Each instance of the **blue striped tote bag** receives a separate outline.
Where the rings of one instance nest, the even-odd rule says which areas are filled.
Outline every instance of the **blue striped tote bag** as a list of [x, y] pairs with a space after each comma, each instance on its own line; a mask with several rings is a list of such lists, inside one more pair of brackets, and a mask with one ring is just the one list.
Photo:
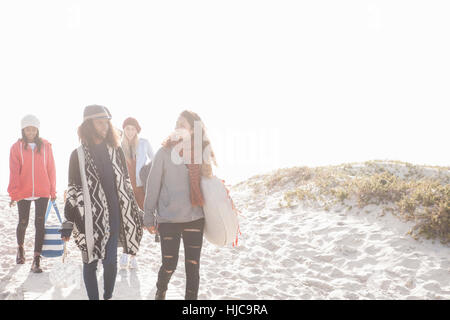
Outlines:
[[[48, 226], [46, 224], [45, 229], [44, 243], [41, 254], [44, 257], [50, 258], [57, 257], [61, 257], [64, 252], [64, 243], [61, 237], [59, 230], [61, 227], [61, 225], [52, 225]], [[49, 201], [45, 218], [45, 225], [49, 215], [52, 207], [53, 207], [60, 223], [62, 224], [61, 216], [55, 202], [53, 201]]]

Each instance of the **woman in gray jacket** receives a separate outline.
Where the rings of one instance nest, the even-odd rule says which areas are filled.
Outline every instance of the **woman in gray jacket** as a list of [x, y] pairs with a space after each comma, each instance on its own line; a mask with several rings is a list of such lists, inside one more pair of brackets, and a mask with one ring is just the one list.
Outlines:
[[216, 162], [210, 143], [206, 137], [203, 123], [196, 113], [189, 111], [183, 111], [178, 119], [175, 132], [164, 143], [156, 154], [147, 180], [146, 195], [144, 206], [144, 225], [152, 235], [159, 231], [161, 240], [162, 264], [158, 274], [156, 301], [165, 299], [168, 284], [177, 266], [180, 243], [182, 236], [185, 252], [186, 288], [185, 300], [196, 300], [198, 296], [200, 258], [203, 240], [204, 220], [203, 206], [204, 202], [200, 186], [201, 176], [212, 176], [211, 161]]

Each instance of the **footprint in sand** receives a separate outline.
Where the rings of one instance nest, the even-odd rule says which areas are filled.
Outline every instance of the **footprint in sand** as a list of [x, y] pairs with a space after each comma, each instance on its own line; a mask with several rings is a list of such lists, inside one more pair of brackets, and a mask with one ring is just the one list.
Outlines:
[[260, 292], [261, 296], [261, 298], [266, 299], [267, 299], [268, 296], [270, 298], [273, 297], [276, 293], [277, 292], [273, 289], [266, 289]]
[[354, 233], [350, 235], [345, 235], [336, 241], [335, 242], [336, 244], [351, 247], [358, 247], [365, 243], [364, 242], [367, 235], [359, 233]]
[[286, 256], [290, 259], [296, 261], [297, 264], [302, 264], [307, 260], [298, 252], [291, 252]]
[[433, 269], [429, 270], [421, 276], [422, 279], [427, 280], [434, 280], [439, 282], [443, 284], [444, 285], [450, 285], [450, 270], [436, 269]]
[[266, 239], [271, 237], [272, 235], [272, 233], [262, 233], [258, 234], [258, 237], [261, 239]]
[[346, 264], [347, 267], [352, 268], [360, 268], [361, 266], [365, 266], [367, 267], [373, 265], [371, 266], [375, 266], [379, 263], [375, 258], [371, 257], [364, 257], [364, 258], [357, 260], [352, 261], [348, 261]]
[[315, 257], [315, 259], [321, 261], [321, 262], [325, 262], [329, 263], [333, 261], [334, 257], [335, 256], [329, 255], [319, 255]]
[[371, 240], [375, 241], [384, 240], [384, 238], [382, 234], [378, 233], [373, 233], [375, 234], [370, 235], [368, 239]]
[[423, 300], [423, 297], [415, 296], [408, 296], [404, 299], [407, 300]]
[[330, 277], [335, 278], [343, 278], [347, 276], [345, 273], [340, 270], [336, 268], [333, 268], [330, 274]]
[[385, 269], [384, 272], [387, 276], [387, 277], [391, 279], [392, 278], [400, 278], [400, 274], [395, 270], [391, 269], [393, 268], [387, 268], [389, 269]]
[[211, 292], [215, 295], [217, 296], [221, 296], [225, 293], [225, 289], [221, 288], [213, 288], [212, 290], [211, 288]]
[[177, 279], [176, 279], [172, 281], [172, 285], [177, 287], [181, 285], [182, 285], [182, 284], [181, 280]]
[[377, 246], [373, 245], [372, 245], [368, 247], [364, 250], [367, 254], [371, 255], [375, 255], [378, 254], [381, 250], [381, 248]]
[[440, 284], [436, 281], [430, 281], [428, 282], [422, 286], [426, 290], [438, 293], [442, 293], [442, 290]]
[[222, 277], [227, 278], [231, 277], [233, 274], [231, 272], [227, 271], [222, 271], [219, 273]]
[[290, 259], [285, 259], [281, 261], [281, 265], [285, 267], [286, 268], [291, 268], [296, 266], [297, 264], [298, 263], [294, 260]]
[[353, 293], [345, 293], [344, 296], [345, 299], [352, 300], [359, 300], [359, 296], [357, 294]]
[[251, 273], [256, 275], [260, 275], [264, 274], [264, 270], [255, 268], [254, 268], [249, 271], [253, 272]]
[[292, 285], [289, 283], [284, 282], [277, 284], [275, 287], [277, 290], [283, 292], [281, 293], [285, 293], [290, 289], [288, 288]]
[[380, 289], [384, 290], [385, 291], [389, 290], [390, 287], [392, 282], [389, 280], [386, 280], [382, 281], [380, 285]]
[[404, 259], [403, 260], [401, 263], [401, 267], [402, 266], [409, 269], [417, 270], [421, 265], [421, 261], [417, 259], [413, 259], [408, 258]]
[[406, 237], [402, 237], [398, 238], [394, 238], [394, 239], [389, 241], [389, 244], [392, 248], [399, 249], [402, 251], [406, 251], [407, 252], [411, 250], [410, 247], [410, 239]]
[[371, 278], [372, 274], [373, 273], [367, 273], [365, 274], [359, 274], [353, 275], [353, 278], [357, 280], [360, 283], [367, 283], [367, 281]]
[[309, 287], [313, 289], [316, 289], [327, 292], [328, 293], [333, 291], [334, 289], [334, 287], [324, 282], [316, 280], [309, 279], [303, 281], [303, 285]]
[[265, 205], [261, 205], [257, 206], [249, 206], [247, 210], [249, 212], [257, 212], [263, 210], [265, 207]]
[[358, 250], [347, 245], [337, 245], [334, 250], [347, 257], [350, 257], [355, 258], [360, 255], [360, 252]]
[[307, 270], [305, 267], [298, 264], [296, 267], [292, 268], [291, 272], [293, 273], [291, 274], [299, 275], [304, 274], [308, 271]]
[[278, 223], [273, 225], [273, 228], [276, 230], [285, 230], [286, 228], [286, 223], [282, 222], [284, 223]]
[[243, 293], [238, 293], [237, 295], [239, 298], [239, 300], [255, 300], [260, 299], [257, 295], [256, 293], [250, 293], [247, 292]]
[[260, 276], [248, 276], [243, 278], [245, 279], [243, 280], [246, 280], [246, 282], [254, 284], [260, 283], [262, 281], [262, 277]]
[[280, 246], [275, 243], [274, 242], [273, 240], [269, 240], [265, 242], [264, 241], [263, 247], [268, 250], [274, 252], [278, 251], [280, 248]]
[[305, 240], [305, 239], [298, 236], [288, 236], [287, 240], [291, 243], [293, 244], [297, 244], [298, 243]]

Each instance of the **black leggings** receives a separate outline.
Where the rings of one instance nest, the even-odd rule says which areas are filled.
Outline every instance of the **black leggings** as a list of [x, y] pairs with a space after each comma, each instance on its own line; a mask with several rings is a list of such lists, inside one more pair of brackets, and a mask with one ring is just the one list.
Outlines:
[[[34, 252], [40, 254], [42, 250], [45, 232], [45, 216], [49, 198], [38, 198], [40, 199], [34, 200], [35, 204], [35, 245]], [[23, 246], [25, 237], [25, 233], [28, 225], [30, 212], [31, 202], [33, 201], [25, 200], [18, 201], [19, 221], [16, 232], [17, 236], [17, 241], [19, 246]]]
[[179, 255], [179, 251], [181, 236], [183, 239], [185, 258], [186, 284], [186, 291], [185, 298], [188, 300], [196, 300], [198, 295], [200, 275], [199, 275], [201, 250], [203, 241], [204, 219], [200, 219], [195, 221], [187, 223], [163, 223], [159, 224], [158, 229], [160, 235], [161, 241], [162, 265], [158, 274], [157, 288], [166, 292], [169, 281], [177, 266]]

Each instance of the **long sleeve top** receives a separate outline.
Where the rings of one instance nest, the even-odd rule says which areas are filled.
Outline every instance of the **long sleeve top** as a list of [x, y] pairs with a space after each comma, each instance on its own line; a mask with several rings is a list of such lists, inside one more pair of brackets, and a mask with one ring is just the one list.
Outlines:
[[156, 223], [178, 223], [194, 221], [204, 217], [203, 207], [193, 207], [190, 198], [190, 185], [188, 169], [184, 163], [178, 164], [174, 163], [171, 158], [172, 149], [162, 147], [156, 154], [147, 180], [146, 191], [146, 196], [144, 204], [144, 226], [148, 227], [156, 225]]

